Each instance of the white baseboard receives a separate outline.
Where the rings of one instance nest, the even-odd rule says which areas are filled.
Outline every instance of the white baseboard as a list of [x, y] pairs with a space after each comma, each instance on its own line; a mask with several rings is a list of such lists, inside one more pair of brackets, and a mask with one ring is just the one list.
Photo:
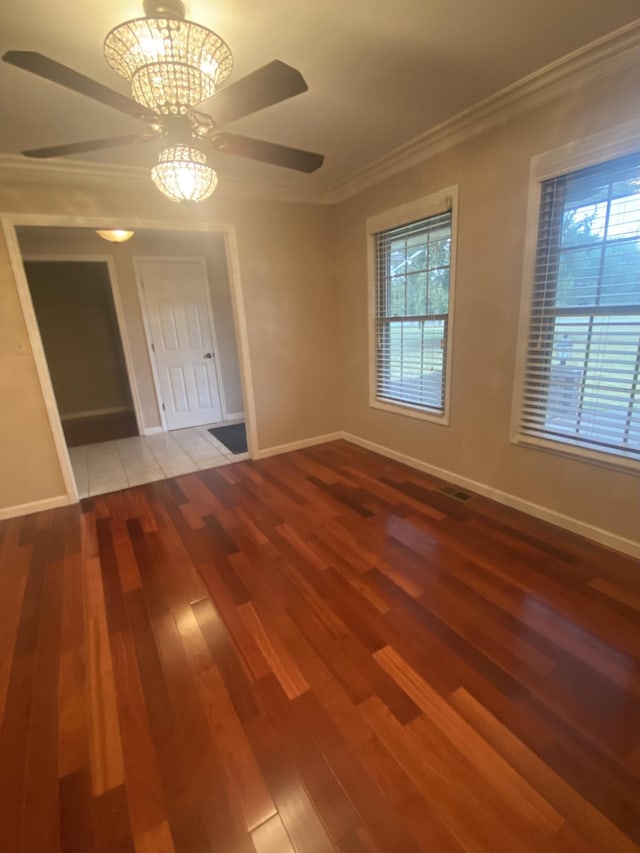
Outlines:
[[157, 426], [155, 427], [145, 428], [141, 433], [145, 436], [149, 436], [159, 434], [164, 432], [163, 426]]
[[[640, 543], [618, 535], [508, 493], [448, 470], [441, 468], [347, 432], [338, 431], [260, 450], [255, 455], [256, 460], [342, 439], [418, 470], [465, 488], [510, 507], [523, 512], [631, 556], [640, 558]], [[66, 494], [25, 504], [0, 509], [0, 520], [6, 519], [69, 505], [73, 502]], [[149, 435], [164, 432], [160, 426], [145, 429], [144, 434]]]
[[24, 504], [8, 507], [0, 508], [0, 520], [7, 519], [70, 505], [75, 502], [67, 495], [61, 495], [56, 497], [44, 499]]
[[242, 411], [239, 412], [225, 413], [224, 417], [224, 421], [243, 421], [246, 414]]
[[60, 413], [60, 417], [62, 421], [72, 420], [92, 417], [96, 417], [119, 413], [133, 410], [125, 406], [116, 407], [90, 410], [65, 413]]
[[260, 449], [254, 454], [254, 459], [261, 459], [277, 455], [336, 440], [341, 439], [346, 437], [345, 433], [339, 431], [332, 433], [316, 436], [301, 440], [268, 448]]
[[640, 557], [640, 542], [629, 539], [534, 503], [456, 473], [430, 464], [349, 433], [344, 432], [335, 435], [362, 447], [406, 465], [470, 490], [507, 506], [521, 511], [611, 548], [634, 557]]

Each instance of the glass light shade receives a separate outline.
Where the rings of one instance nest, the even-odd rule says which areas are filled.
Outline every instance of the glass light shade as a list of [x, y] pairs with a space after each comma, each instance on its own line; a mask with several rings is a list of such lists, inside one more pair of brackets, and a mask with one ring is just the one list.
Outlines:
[[113, 230], [97, 230], [96, 232], [98, 236], [107, 241], [115, 243], [122, 243], [127, 241], [134, 235], [134, 231], [119, 229], [115, 229]]
[[207, 198], [214, 192], [218, 182], [216, 171], [207, 164], [205, 155], [197, 149], [188, 146], [176, 145], [161, 152], [158, 163], [151, 168], [151, 178], [158, 189], [171, 200], [176, 202], [187, 201], [199, 202]]
[[231, 72], [233, 64], [232, 55], [227, 45], [217, 34], [206, 28], [187, 20], [151, 17], [131, 20], [116, 27], [107, 35], [104, 45], [105, 58], [114, 70], [131, 82], [133, 98], [143, 106], [165, 115], [185, 114], [189, 107], [193, 107], [212, 95]]

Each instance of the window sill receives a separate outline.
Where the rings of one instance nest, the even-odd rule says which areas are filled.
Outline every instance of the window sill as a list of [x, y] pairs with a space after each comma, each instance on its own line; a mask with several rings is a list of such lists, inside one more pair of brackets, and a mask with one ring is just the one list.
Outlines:
[[621, 454], [603, 452], [576, 446], [567, 441], [536, 438], [525, 434], [517, 434], [510, 439], [512, 444], [542, 451], [613, 470], [632, 475], [640, 473], [640, 460], [625, 456]]
[[370, 407], [390, 413], [404, 416], [433, 423], [442, 426], [449, 426], [449, 416], [447, 411], [441, 414], [439, 414], [406, 404], [397, 403], [393, 404], [376, 399], [370, 400]]

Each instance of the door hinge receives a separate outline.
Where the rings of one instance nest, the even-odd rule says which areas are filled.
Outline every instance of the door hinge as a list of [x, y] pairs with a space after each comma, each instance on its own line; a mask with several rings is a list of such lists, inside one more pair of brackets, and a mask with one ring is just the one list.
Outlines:
[[164, 403], [162, 403], [162, 410], [165, 411], [166, 411], [166, 408]]
[[155, 352], [155, 346], [153, 342], [152, 341], [151, 346], [152, 352], [156, 353]]

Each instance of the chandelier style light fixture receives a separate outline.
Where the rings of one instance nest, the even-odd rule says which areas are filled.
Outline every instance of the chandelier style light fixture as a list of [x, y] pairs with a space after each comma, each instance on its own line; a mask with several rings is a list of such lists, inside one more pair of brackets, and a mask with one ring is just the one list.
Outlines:
[[[233, 65], [232, 54], [225, 42], [214, 32], [184, 18], [185, 11], [182, 0], [143, 0], [146, 17], [132, 20], [115, 27], [106, 37], [104, 47], [105, 58], [115, 71], [131, 82], [133, 99], [171, 121], [171, 117], [190, 116], [195, 120], [194, 108], [204, 100], [212, 96], [231, 72]], [[182, 133], [172, 133], [170, 124], [167, 129], [171, 145], [162, 151], [151, 171], [152, 182], [169, 199], [176, 202], [197, 202], [205, 200], [214, 192], [218, 182], [217, 174], [207, 163], [206, 156]]]
[[171, 200], [176, 202], [191, 201], [201, 201], [209, 197], [214, 191], [218, 182], [218, 177], [214, 169], [208, 165], [205, 154], [198, 149], [187, 145], [175, 145], [162, 151], [156, 164], [151, 170], [151, 177], [156, 187]]
[[131, 82], [133, 98], [141, 105], [163, 115], [184, 115], [192, 108], [213, 95], [232, 71], [233, 61], [229, 47], [216, 33], [196, 23], [184, 19], [185, 10], [181, 0], [144, 0], [143, 8], [147, 17], [130, 20], [114, 28], [107, 36], [104, 43], [105, 58], [115, 71]]
[[130, 230], [116, 229], [111, 230], [97, 230], [96, 234], [105, 240], [114, 243], [123, 243], [130, 239], [134, 235], [134, 231]]
[[[231, 155], [308, 174], [320, 168], [324, 161], [324, 155], [228, 131], [226, 125], [307, 92], [308, 87], [300, 72], [277, 58], [229, 85], [228, 79], [233, 67], [232, 53], [224, 40], [212, 30], [185, 18], [184, 0], [143, 0], [144, 15], [115, 26], [104, 40], [104, 55], [111, 68], [130, 83], [131, 98], [39, 52], [26, 50], [8, 50], [1, 57], [4, 62], [77, 93], [146, 125], [144, 132], [32, 148], [22, 152], [24, 156], [40, 159], [68, 156], [142, 144], [156, 146], [160, 153], [150, 173], [153, 183], [170, 200], [189, 204], [209, 198], [216, 188], [219, 179], [204, 153], [211, 151], [216, 163], [218, 155]], [[117, 242], [130, 238], [131, 232], [99, 232], [104, 239]], [[204, 112], [200, 105], [204, 100], [210, 100], [210, 111]]]

